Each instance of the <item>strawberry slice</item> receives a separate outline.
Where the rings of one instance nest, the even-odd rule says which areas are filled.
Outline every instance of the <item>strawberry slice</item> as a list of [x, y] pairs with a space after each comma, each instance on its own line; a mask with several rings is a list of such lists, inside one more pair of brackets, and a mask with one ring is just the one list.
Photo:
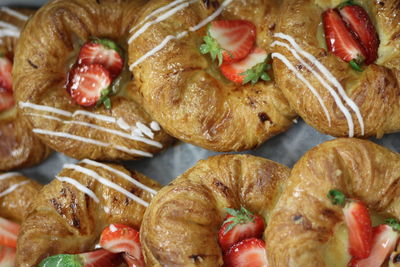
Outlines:
[[102, 39], [96, 38], [91, 41], [84, 44], [81, 49], [79, 55], [78, 60], [78, 64], [88, 65], [95, 64], [100, 64], [109, 71], [112, 78], [116, 77], [121, 73], [124, 63], [121, 50], [116, 43], [112, 41], [107, 39]]
[[347, 62], [355, 62], [358, 64], [362, 63], [365, 59], [367, 54], [364, 48], [357, 40], [347, 27], [345, 23], [337, 11], [333, 9], [329, 9], [322, 14], [326, 42], [327, 44], [328, 50], [343, 60]]
[[5, 246], [9, 247], [16, 248], [17, 238], [19, 233], [20, 227], [19, 225], [6, 219], [0, 218], [0, 246]]
[[265, 50], [257, 47], [244, 59], [238, 62], [232, 63], [223, 63], [220, 68], [223, 75], [228, 79], [236, 83], [245, 84], [251, 81], [254, 85], [260, 78], [265, 81], [269, 81], [271, 77], [265, 72], [272, 67], [267, 62], [269, 57]]
[[126, 253], [124, 253], [123, 256], [124, 259], [126, 264], [129, 266], [127, 267], [142, 267], [146, 266], [143, 259], [138, 260], [134, 257]]
[[7, 57], [0, 55], [0, 88], [2, 88], [10, 92], [12, 92], [12, 71], [13, 65], [12, 63]]
[[78, 254], [72, 255], [74, 254], [61, 254], [49, 257], [43, 260], [39, 265], [39, 267], [56, 266], [63, 266], [86, 267], [116, 267], [120, 265], [122, 261], [119, 254], [115, 254], [103, 249], [100, 249], [95, 251], [86, 253]]
[[255, 238], [249, 238], [251, 239], [246, 239], [238, 243], [231, 247], [231, 248], [228, 252], [224, 257], [224, 267], [264, 267], [268, 266], [265, 248], [265, 243], [263, 240]]
[[[105, 249], [111, 252], [115, 253], [119, 253], [124, 252], [130, 255], [128, 258], [132, 258], [137, 261], [137, 264], [144, 264], [144, 259], [142, 254], [140, 241], [139, 236], [139, 232], [132, 228], [128, 226], [121, 224], [111, 224], [103, 230], [101, 235], [99, 244]], [[139, 265], [137, 266], [143, 266]]]
[[90, 65], [79, 65], [72, 69], [69, 75], [69, 81], [67, 86], [67, 90], [75, 101], [82, 106], [89, 107], [98, 104], [104, 103], [106, 107], [110, 105], [110, 99], [107, 97], [111, 90], [109, 89], [111, 82], [110, 73], [102, 65], [96, 64]]
[[0, 88], [0, 112], [11, 108], [14, 106], [15, 102], [13, 97], [13, 93], [9, 91], [5, 90], [7, 89]]
[[374, 237], [373, 240], [373, 244], [370, 255], [364, 259], [353, 258], [349, 264], [349, 266], [356, 267], [362, 267], [381, 266], [393, 251], [395, 248], [397, 241], [399, 237], [399, 233], [393, 230], [389, 225], [383, 224], [373, 228], [373, 233]]
[[351, 30], [357, 36], [361, 43], [367, 51], [367, 57], [365, 63], [370, 64], [376, 60], [378, 56], [379, 38], [375, 28], [368, 14], [365, 9], [358, 5], [346, 5], [340, 9], [340, 14]]
[[15, 266], [16, 250], [15, 248], [4, 247], [0, 247], [0, 266], [3, 267], [13, 267]]
[[349, 234], [349, 253], [353, 256], [362, 259], [367, 257], [370, 255], [372, 244], [372, 225], [368, 210], [362, 202], [358, 201], [352, 201], [347, 203], [343, 210], [344, 216], [345, 221], [348, 228]]
[[204, 38], [205, 44], [201, 45], [200, 50], [203, 55], [209, 53], [214, 61], [218, 57], [219, 65], [223, 62], [227, 63], [236, 62], [246, 57], [252, 49], [255, 41], [256, 33], [256, 27], [250, 21], [240, 20], [224, 20], [220, 21], [214, 21], [209, 24], [208, 29], [208, 34]]

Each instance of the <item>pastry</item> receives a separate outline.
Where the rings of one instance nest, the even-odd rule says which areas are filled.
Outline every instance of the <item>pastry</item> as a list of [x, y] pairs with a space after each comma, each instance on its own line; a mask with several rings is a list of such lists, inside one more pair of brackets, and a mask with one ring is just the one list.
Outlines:
[[124, 224], [139, 230], [144, 212], [153, 196], [160, 187], [157, 183], [139, 173], [127, 170], [120, 166], [100, 163], [86, 159], [77, 164], [66, 164], [63, 169], [50, 184], [44, 186], [39, 195], [32, 204], [30, 211], [22, 225], [17, 247], [17, 266], [36, 266], [46, 257], [58, 254], [70, 253], [74, 254], [92, 251], [99, 239], [101, 233], [105, 227], [111, 224]]
[[145, 3], [142, 1], [55, 0], [44, 5], [27, 24], [21, 36], [19, 47], [15, 61], [14, 76], [16, 95], [21, 113], [32, 123], [34, 134], [57, 151], [78, 159], [88, 158], [100, 160], [129, 160], [141, 157], [150, 157], [168, 145], [172, 140], [142, 108], [140, 97], [137, 93], [130, 93], [126, 89], [132, 85], [130, 75], [125, 64], [127, 55], [126, 42], [128, 31], [134, 24], [138, 10]]
[[[357, 139], [339, 139], [319, 145], [307, 152], [295, 165], [287, 182], [287, 186], [274, 210], [269, 222], [266, 238], [269, 266], [388, 266], [381, 264], [388, 259], [396, 244], [399, 234], [383, 223], [385, 221], [393, 226], [399, 227], [395, 219], [400, 219], [398, 206], [399, 200], [398, 180], [400, 176], [400, 159], [399, 155], [371, 142]], [[342, 199], [334, 199], [338, 205], [346, 196], [348, 202], [344, 208], [333, 204], [327, 195], [335, 197], [341, 194]], [[381, 233], [385, 233], [386, 237], [377, 242], [377, 238], [382, 238]], [[381, 244], [387, 244], [385, 249]]]
[[396, 132], [400, 130], [400, 110], [399, 91], [400, 71], [399, 67], [400, 57], [400, 42], [398, 35], [400, 28], [400, 9], [398, 0], [362, 1], [331, 1], [285, 0], [282, 7], [274, 38], [272, 55], [276, 81], [291, 105], [306, 122], [323, 133], [338, 137], [381, 137], [386, 133]]
[[283, 189], [285, 181], [289, 174], [289, 169], [282, 165], [262, 158], [246, 155], [219, 155], [201, 161], [182, 175], [160, 190], [151, 203], [145, 214], [141, 230], [141, 239], [144, 256], [148, 266], [223, 266], [223, 260], [222, 249], [218, 243], [218, 232], [227, 212], [226, 208], [241, 209], [240, 206], [251, 212], [258, 214], [268, 223], [271, 210], [273, 209]]
[[[222, 1], [179, 1], [151, 0], [144, 6], [135, 26], [130, 30], [129, 45], [129, 64], [133, 74], [136, 87], [143, 96], [145, 109], [156, 119], [169, 134], [183, 141], [216, 151], [234, 151], [254, 148], [269, 138], [287, 129], [296, 116], [279, 90], [274, 85], [268, 54], [279, 6], [277, 1], [259, 0], [234, 1], [230, 0]], [[213, 62], [212, 57], [218, 57]]]
[[5, 171], [13, 169], [31, 166], [40, 162], [48, 155], [50, 151], [46, 146], [41, 143], [39, 139], [31, 135], [29, 124], [18, 114], [14, 104], [13, 91], [11, 72], [15, 49], [19, 34], [26, 21], [33, 12], [32, 10], [20, 9], [13, 9], [6, 7], [0, 7], [0, 137], [0, 171]]

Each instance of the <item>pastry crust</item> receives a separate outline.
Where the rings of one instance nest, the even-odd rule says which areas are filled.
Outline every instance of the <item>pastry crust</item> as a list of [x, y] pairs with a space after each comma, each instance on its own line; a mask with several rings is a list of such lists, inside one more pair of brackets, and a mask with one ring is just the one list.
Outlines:
[[[284, 63], [281, 59], [275, 57], [273, 63], [277, 85], [281, 88], [290, 104], [303, 119], [320, 132], [338, 137], [351, 136], [349, 123], [354, 123], [354, 137], [368, 137], [372, 136], [381, 137], [386, 133], [396, 132], [400, 130], [400, 40], [399, 36], [400, 26], [400, 0], [364, 1], [355, 1], [362, 4], [369, 13], [379, 35], [380, 41], [378, 61], [374, 64], [364, 67], [364, 72], [356, 72], [348, 64], [322, 47], [324, 45], [321, 14], [329, 8], [333, 8], [342, 2], [338, 0], [333, 1], [323, 0], [285, 0], [282, 6], [281, 15], [278, 21], [276, 32], [285, 34], [293, 38], [300, 48], [309, 53], [322, 63], [335, 78], [343, 88], [348, 97], [359, 109], [361, 121], [357, 116], [356, 112], [344, 98], [340, 95], [339, 88], [322, 73], [321, 69], [303, 55], [286, 39], [281, 36], [276, 36], [275, 40], [287, 44], [291, 49], [295, 49], [302, 59], [311, 66], [336, 92], [345, 108], [349, 113], [350, 120], [346, 119], [345, 114], [328, 90], [306, 66], [292, 54], [288, 48], [277, 44], [273, 50], [287, 59], [293, 66], [317, 92], [321, 98], [331, 119], [330, 124], [322, 105], [306, 84], [299, 79]], [[360, 123], [364, 124], [364, 134]]]
[[364, 202], [370, 210], [400, 220], [400, 211], [398, 206], [400, 193], [400, 189], [398, 185], [400, 174], [400, 155], [392, 152], [371, 142], [357, 139], [337, 139], [318, 146], [306, 153], [295, 165], [288, 180], [288, 184], [279, 201], [271, 217], [266, 236], [268, 259], [270, 266], [325, 266], [323, 255], [324, 246], [333, 234], [335, 225], [344, 220], [341, 207], [332, 205], [326, 194], [332, 189], [337, 189], [343, 192], [348, 197], [358, 199]]
[[[109, 38], [125, 48], [128, 31], [134, 24], [139, 9], [145, 1], [111, 0], [98, 1], [94, 0], [55, 0], [42, 7], [29, 22], [22, 33], [15, 63], [14, 71], [16, 94], [20, 110], [32, 125], [37, 136], [53, 149], [79, 159], [88, 158], [100, 160], [130, 160], [145, 156], [149, 157], [158, 152], [171, 143], [172, 139], [164, 131], [150, 125], [156, 124], [136, 100], [138, 96], [133, 96], [123, 90], [120, 94], [112, 98], [112, 107], [109, 111], [102, 107], [91, 109], [82, 107], [76, 104], [65, 89], [69, 67], [76, 59], [80, 46], [92, 37]], [[133, 130], [142, 130], [143, 126], [147, 128], [139, 134], [132, 133]], [[129, 87], [133, 84], [128, 81], [125, 87]]]
[[[269, 138], [289, 128], [295, 115], [280, 90], [275, 87], [273, 82], [259, 82], [255, 85], [237, 85], [225, 79], [219, 71], [216, 63], [212, 63], [209, 55], [201, 55], [199, 48], [206, 33], [206, 27], [190, 33], [190, 27], [197, 25], [217, 10], [216, 8], [224, 2], [220, 1], [201, 1], [192, 3], [175, 14], [151, 26], [129, 44], [130, 65], [135, 77], [135, 84], [143, 96], [146, 110], [156, 118], [167, 132], [179, 139], [215, 151], [236, 151], [254, 148]], [[257, 45], [269, 51], [279, 2], [266, 0], [246, 0], [244, 1], [232, 1], [217, 19], [240, 19], [252, 21], [257, 26]], [[139, 27], [131, 33], [131, 37], [138, 32], [142, 32], [143, 26], [153, 21], [158, 15], [146, 21], [145, 18], [152, 12], [170, 3], [166, 0], [153, 0], [147, 4], [137, 22]], [[164, 43], [166, 39], [188, 30], [188, 35], [180, 39], [173, 38], [160, 50], [141, 62], [141, 58]], [[208, 9], [204, 3], [209, 3]]]
[[246, 155], [218, 155], [202, 161], [166, 186], [157, 194], [146, 211], [141, 230], [141, 240], [143, 252], [148, 266], [222, 266], [223, 262], [221, 250], [217, 241], [218, 231], [226, 214], [225, 208], [239, 208], [241, 204], [251, 211], [261, 215], [268, 224], [271, 209], [273, 209], [281, 193], [285, 181], [289, 174], [289, 169], [283, 165], [258, 157]]
[[[53, 180], [49, 185], [45, 185], [32, 205], [29, 213], [21, 226], [21, 230], [18, 240], [16, 265], [21, 267], [36, 266], [45, 258], [51, 255], [66, 253], [78, 253], [90, 251], [95, 245], [103, 229], [111, 223], [121, 223], [139, 229], [141, 224], [143, 213], [147, 207], [133, 200], [132, 194], [148, 204], [154, 195], [148, 191], [144, 190], [127, 180], [126, 176], [132, 177], [137, 181], [155, 191], [160, 188], [159, 184], [139, 173], [133, 171], [131, 172], [118, 165], [104, 164], [86, 160], [76, 165], [65, 165], [64, 169], [57, 175], [58, 179]], [[127, 191], [122, 193], [104, 184], [111, 182]], [[86, 192], [88, 190], [92, 191], [92, 196]], [[81, 189], [77, 186], [77, 182], [81, 185]], [[93, 195], [100, 201], [96, 202]], [[71, 183], [72, 178], [75, 182]], [[103, 183], [99, 182], [102, 178]]]
[[[40, 162], [50, 154], [50, 149], [46, 146], [37, 138], [32, 135], [30, 131], [31, 129], [29, 125], [22, 116], [18, 115], [15, 107], [0, 114], [0, 171], [5, 171], [13, 169], [26, 167], [34, 165]], [[9, 35], [18, 35], [20, 30], [13, 30], [10, 32], [3, 27], [0, 31], [7, 31], [5, 34], [6, 36], [0, 37], [0, 52], [5, 53], [8, 57], [13, 58], [18, 38], [15, 36], [7, 36]], [[9, 14], [9, 8], [2, 8], [0, 11], [0, 20], [4, 23], [10, 24], [20, 29], [24, 27], [26, 20], [17, 17]], [[34, 13], [34, 10], [22, 9], [11, 9], [11, 13], [13, 11], [28, 17]]]

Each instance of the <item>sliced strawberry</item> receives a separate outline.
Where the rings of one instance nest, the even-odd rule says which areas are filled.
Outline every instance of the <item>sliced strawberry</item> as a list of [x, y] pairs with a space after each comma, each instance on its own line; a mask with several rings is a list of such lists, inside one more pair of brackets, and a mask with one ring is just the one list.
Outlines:
[[138, 260], [134, 257], [126, 253], [124, 253], [123, 256], [124, 259], [126, 264], [129, 266], [127, 267], [142, 267], [146, 266], [144, 260], [142, 259]]
[[261, 77], [261, 79], [269, 82], [270, 78], [266, 72], [271, 66], [267, 63], [268, 55], [264, 49], [259, 48], [255, 48], [246, 58], [238, 62], [232, 63], [223, 63], [220, 68], [224, 76], [228, 79], [236, 83], [245, 84], [251, 81], [254, 85]]
[[19, 233], [20, 227], [19, 225], [6, 219], [0, 218], [0, 246], [4, 246], [16, 248], [17, 238]]
[[0, 247], [0, 266], [3, 267], [13, 267], [15, 266], [16, 250], [15, 248], [4, 247]]
[[254, 215], [243, 207], [239, 210], [227, 209], [228, 213], [221, 228], [220, 228], [218, 236], [220, 245], [225, 253], [233, 245], [245, 239], [253, 237], [256, 238], [261, 238], [264, 231], [265, 225], [263, 219], [258, 215]]
[[88, 65], [93, 64], [100, 64], [109, 71], [112, 78], [116, 77], [121, 73], [124, 63], [123, 59], [121, 55], [122, 53], [119, 47], [115, 43], [110, 40], [106, 39], [95, 39], [91, 41], [86, 43], [82, 47], [80, 51], [78, 60], [78, 64]]
[[224, 20], [220, 21], [214, 21], [209, 24], [208, 31], [208, 35], [204, 37], [205, 44], [200, 47], [200, 51], [204, 54], [210, 53], [213, 60], [218, 59], [220, 66], [223, 62], [227, 63], [236, 62], [246, 57], [252, 49], [255, 41], [256, 33], [256, 27], [250, 21], [240, 20]]
[[265, 248], [265, 243], [263, 240], [255, 238], [249, 238], [251, 239], [246, 239], [232, 246], [228, 252], [224, 257], [224, 267], [264, 267], [268, 266]]
[[367, 257], [370, 255], [372, 244], [372, 225], [368, 210], [366, 206], [362, 202], [358, 201], [352, 201], [347, 203], [343, 210], [344, 216], [345, 221], [348, 228], [349, 236], [349, 253], [353, 256], [362, 259]]
[[13, 93], [9, 91], [5, 90], [7, 89], [0, 88], [0, 112], [5, 110], [9, 109], [15, 105], [15, 102], [13, 97]]
[[4, 56], [0, 56], [0, 88], [3, 88], [10, 92], [12, 92], [12, 71], [13, 65], [11, 61], [6, 57]]
[[379, 38], [375, 28], [368, 14], [365, 9], [360, 6], [356, 5], [346, 5], [342, 8], [340, 8], [340, 14], [351, 30], [356, 35], [363, 45], [367, 52], [367, 58], [365, 62], [367, 64], [371, 64], [376, 60], [378, 56]]
[[100, 238], [100, 246], [109, 251], [115, 253], [125, 252], [138, 261], [144, 263], [139, 236], [139, 232], [132, 228], [128, 226], [121, 224], [111, 224], [103, 230], [102, 234]]
[[72, 69], [69, 76], [69, 81], [67, 86], [67, 90], [71, 95], [72, 97], [79, 105], [88, 107], [92, 106], [101, 101], [108, 95], [111, 82], [110, 74], [102, 65], [96, 64], [90, 65], [79, 65]]
[[345, 23], [337, 11], [332, 9], [329, 9], [322, 14], [325, 36], [328, 50], [345, 61], [349, 62], [353, 60], [358, 63], [362, 63], [366, 58], [367, 53], [364, 48], [357, 40], [347, 27]]
[[122, 261], [119, 254], [115, 254], [103, 249], [101, 249], [91, 252], [73, 255], [74, 254], [61, 254], [49, 257], [42, 261], [39, 265], [39, 267], [56, 266], [63, 266], [86, 267], [116, 267], [120, 265]]
[[386, 259], [388, 258], [395, 248], [399, 236], [398, 232], [394, 231], [389, 225], [383, 224], [373, 228], [373, 244], [370, 255], [366, 259], [361, 259], [353, 258], [348, 266], [361, 267], [382, 266]]

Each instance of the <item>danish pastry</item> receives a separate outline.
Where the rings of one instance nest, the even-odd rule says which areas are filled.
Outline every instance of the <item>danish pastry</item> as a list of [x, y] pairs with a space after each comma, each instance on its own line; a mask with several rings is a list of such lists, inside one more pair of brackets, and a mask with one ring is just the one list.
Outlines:
[[69, 156], [80, 159], [85, 158], [108, 160], [129, 160], [141, 157], [150, 157], [154, 154], [173, 141], [142, 108], [139, 95], [127, 92], [127, 87], [132, 86], [130, 74], [125, 66], [126, 42], [128, 31], [134, 24], [139, 8], [143, 5], [144, 1], [135, 1], [57, 0], [44, 5], [27, 24], [21, 36], [19, 47], [15, 61], [14, 76], [16, 94], [21, 112], [33, 126], [33, 132], [50, 147]]
[[[267, 74], [271, 75], [268, 54], [279, 6], [277, 1], [250, 0], [242, 1], [179, 1], [151, 0], [143, 9], [136, 25], [130, 30], [129, 47], [129, 64], [135, 78], [136, 87], [143, 96], [145, 108], [163, 127], [171, 135], [181, 140], [215, 151], [229, 151], [250, 149], [259, 145], [267, 139], [287, 129], [296, 116], [281, 93], [271, 81], [261, 81], [270, 79]], [[219, 58], [213, 63], [211, 58]]]
[[139, 173], [128, 171], [121, 166], [100, 163], [86, 159], [78, 164], [66, 164], [63, 169], [50, 184], [46, 185], [32, 204], [30, 211], [22, 225], [17, 247], [17, 266], [36, 266], [45, 258], [56, 254], [67, 253], [75, 254], [93, 250], [103, 229], [110, 224], [124, 224], [136, 229], [140, 228], [143, 214], [151, 199], [160, 187], [157, 183]]
[[372, 136], [381, 137], [386, 133], [396, 132], [400, 130], [399, 72], [400, 52], [400, 42], [398, 37], [400, 13], [398, 0], [366, 1], [330, 1], [284, 0], [273, 43], [274, 51], [272, 55], [276, 81], [291, 105], [306, 122], [323, 133], [338, 137], [367, 137]]
[[[246, 210], [259, 214], [268, 225], [270, 213], [274, 207], [281, 193], [285, 181], [289, 174], [289, 168], [265, 159], [247, 155], [218, 155], [202, 161], [166, 186], [155, 196], [144, 216], [141, 232], [141, 239], [143, 251], [146, 262], [149, 266], [222, 266], [224, 262], [222, 253], [222, 249], [228, 246], [220, 247], [218, 243], [218, 231], [227, 213], [226, 208], [238, 208], [242, 205], [245, 209], [244, 213], [248, 213]], [[252, 244], [260, 241], [249, 240]], [[265, 258], [265, 250], [261, 251]]]
[[18, 9], [13, 9], [5, 7], [0, 7], [0, 137], [0, 170], [4, 171], [34, 165], [40, 162], [49, 154], [50, 150], [36, 138], [30, 134], [30, 128], [28, 123], [18, 114], [14, 104], [12, 80], [11, 74], [15, 48], [19, 35], [20, 31], [23, 27], [26, 21], [33, 12], [32, 10]]
[[[357, 139], [337, 139], [318, 146], [306, 153], [295, 165], [288, 180], [287, 185], [269, 221], [266, 238], [269, 266], [381, 266], [389, 257], [397, 242], [399, 228], [394, 219], [400, 219], [398, 206], [399, 200], [398, 180], [400, 176], [400, 156], [371, 142]], [[336, 204], [343, 201], [345, 196], [350, 200], [343, 210], [338, 205], [333, 205], [328, 197], [328, 192]], [[387, 225], [382, 223], [385, 219], [391, 219], [385, 222], [395, 226], [396, 232]], [[387, 244], [384, 249], [381, 244]]]

